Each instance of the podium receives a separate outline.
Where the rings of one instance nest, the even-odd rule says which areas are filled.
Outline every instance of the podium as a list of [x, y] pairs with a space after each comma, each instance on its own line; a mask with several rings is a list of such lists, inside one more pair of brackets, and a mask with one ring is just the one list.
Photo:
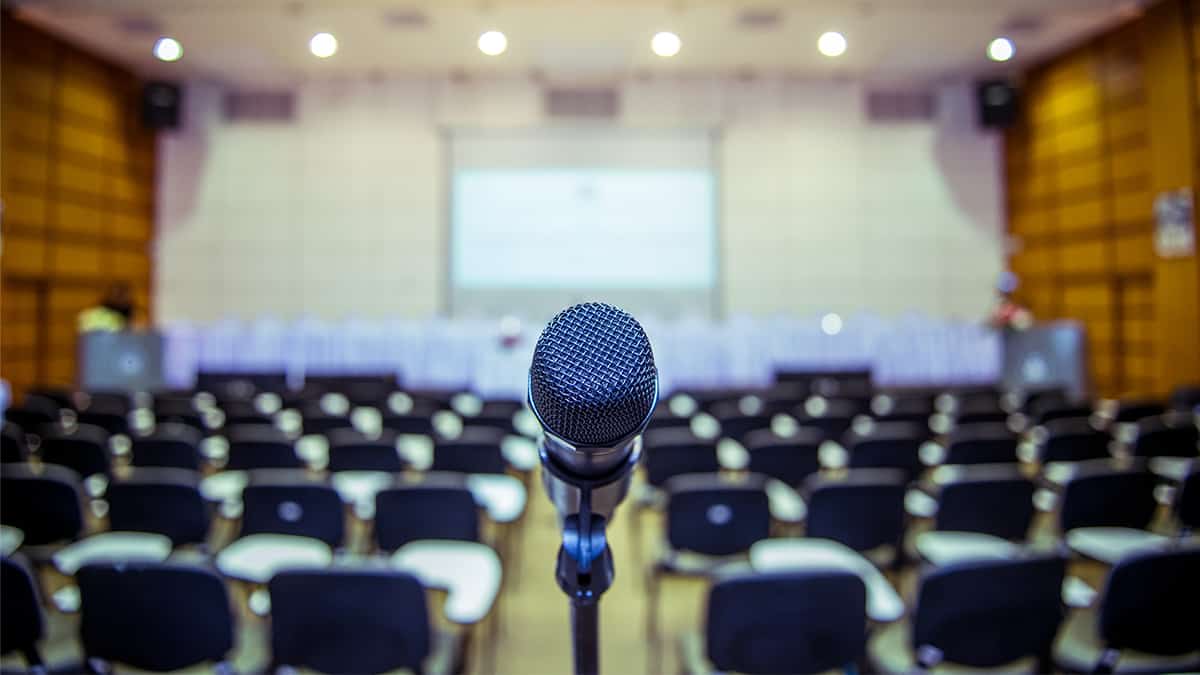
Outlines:
[[1075, 321], [1063, 320], [1037, 324], [1026, 330], [1005, 329], [1002, 336], [1003, 350], [1002, 386], [1006, 389], [1017, 389], [1028, 391], [1061, 388], [1074, 397], [1084, 397], [1090, 389], [1086, 359], [1086, 335], [1083, 325]]
[[156, 391], [166, 388], [164, 373], [164, 339], [161, 333], [154, 331], [93, 331], [80, 334], [78, 345], [77, 379], [79, 387], [84, 390], [101, 391]]

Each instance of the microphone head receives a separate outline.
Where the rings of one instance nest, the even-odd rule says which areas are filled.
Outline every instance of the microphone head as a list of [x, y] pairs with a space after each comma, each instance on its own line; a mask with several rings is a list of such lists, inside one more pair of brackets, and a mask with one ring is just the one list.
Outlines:
[[650, 343], [642, 327], [631, 315], [611, 305], [600, 303], [583, 303], [564, 309], [549, 322], [536, 343], [529, 378], [529, 394], [532, 408], [548, 432], [577, 447], [607, 447], [641, 431], [655, 405], [657, 396], [657, 372]]

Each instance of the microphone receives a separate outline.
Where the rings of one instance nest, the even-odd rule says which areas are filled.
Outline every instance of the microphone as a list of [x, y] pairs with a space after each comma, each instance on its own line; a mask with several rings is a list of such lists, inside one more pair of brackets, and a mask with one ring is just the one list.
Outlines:
[[591, 675], [598, 672], [598, 604], [600, 595], [611, 585], [614, 573], [611, 553], [606, 540], [606, 524], [627, 493], [633, 471], [641, 456], [641, 434], [648, 424], [658, 398], [658, 378], [651, 344], [640, 324], [629, 314], [607, 303], [583, 303], [562, 310], [547, 324], [535, 346], [528, 382], [528, 404], [544, 430], [539, 446], [544, 488], [559, 511], [563, 541], [557, 557], [556, 580], [570, 599], [576, 673]]

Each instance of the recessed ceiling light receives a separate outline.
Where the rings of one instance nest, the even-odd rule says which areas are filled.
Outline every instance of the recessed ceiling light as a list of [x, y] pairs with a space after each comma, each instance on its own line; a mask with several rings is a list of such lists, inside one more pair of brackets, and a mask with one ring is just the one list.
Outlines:
[[824, 32], [819, 38], [817, 44], [819, 52], [828, 57], [836, 57], [841, 55], [847, 50], [847, 41], [843, 34], [835, 31]]
[[477, 45], [481, 52], [489, 56], [496, 56], [501, 54], [507, 50], [507, 38], [503, 32], [494, 30], [490, 30], [481, 34], [478, 39]]
[[1010, 60], [1015, 55], [1015, 47], [1013, 43], [1010, 39], [1003, 37], [997, 37], [988, 44], [987, 55], [992, 61], [1001, 62]]
[[309, 45], [311, 53], [319, 58], [328, 58], [334, 55], [338, 49], [338, 41], [332, 34], [325, 32], [315, 34], [310, 40]]
[[655, 33], [652, 39], [651, 44], [652, 51], [657, 55], [661, 57], [670, 57], [675, 55], [680, 51], [681, 45], [681, 40], [677, 34], [667, 31]]
[[182, 57], [183, 51], [181, 44], [173, 38], [169, 37], [160, 37], [155, 43], [153, 49], [154, 56], [160, 60], [166, 62], [171, 62], [179, 60]]

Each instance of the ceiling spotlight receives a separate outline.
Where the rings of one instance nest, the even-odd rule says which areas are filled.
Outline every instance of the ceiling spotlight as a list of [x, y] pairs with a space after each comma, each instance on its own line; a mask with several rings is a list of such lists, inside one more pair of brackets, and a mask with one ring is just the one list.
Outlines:
[[173, 38], [169, 37], [160, 37], [155, 43], [153, 49], [153, 53], [156, 58], [165, 62], [171, 62], [179, 60], [182, 56], [183, 50], [181, 44]]
[[670, 57], [675, 55], [680, 51], [681, 45], [681, 40], [677, 34], [667, 31], [655, 33], [651, 41], [651, 48], [654, 53], [661, 57]]
[[338, 41], [332, 34], [325, 32], [315, 34], [310, 40], [309, 45], [311, 53], [319, 58], [328, 58], [334, 55], [338, 49]]
[[836, 313], [826, 313], [821, 319], [820, 323], [822, 332], [827, 335], [832, 336], [839, 334], [843, 327], [843, 319]]
[[992, 61], [1003, 62], [1010, 60], [1014, 55], [1015, 51], [1015, 47], [1013, 43], [1010, 39], [1003, 37], [999, 37], [992, 40], [988, 45], [987, 54]]
[[504, 33], [495, 30], [491, 30], [483, 33], [479, 36], [477, 44], [481, 52], [489, 56], [496, 56], [501, 54], [507, 50], [507, 39]]
[[843, 34], [835, 31], [824, 32], [819, 38], [817, 44], [819, 52], [828, 57], [836, 57], [841, 55], [847, 50], [847, 41]]

